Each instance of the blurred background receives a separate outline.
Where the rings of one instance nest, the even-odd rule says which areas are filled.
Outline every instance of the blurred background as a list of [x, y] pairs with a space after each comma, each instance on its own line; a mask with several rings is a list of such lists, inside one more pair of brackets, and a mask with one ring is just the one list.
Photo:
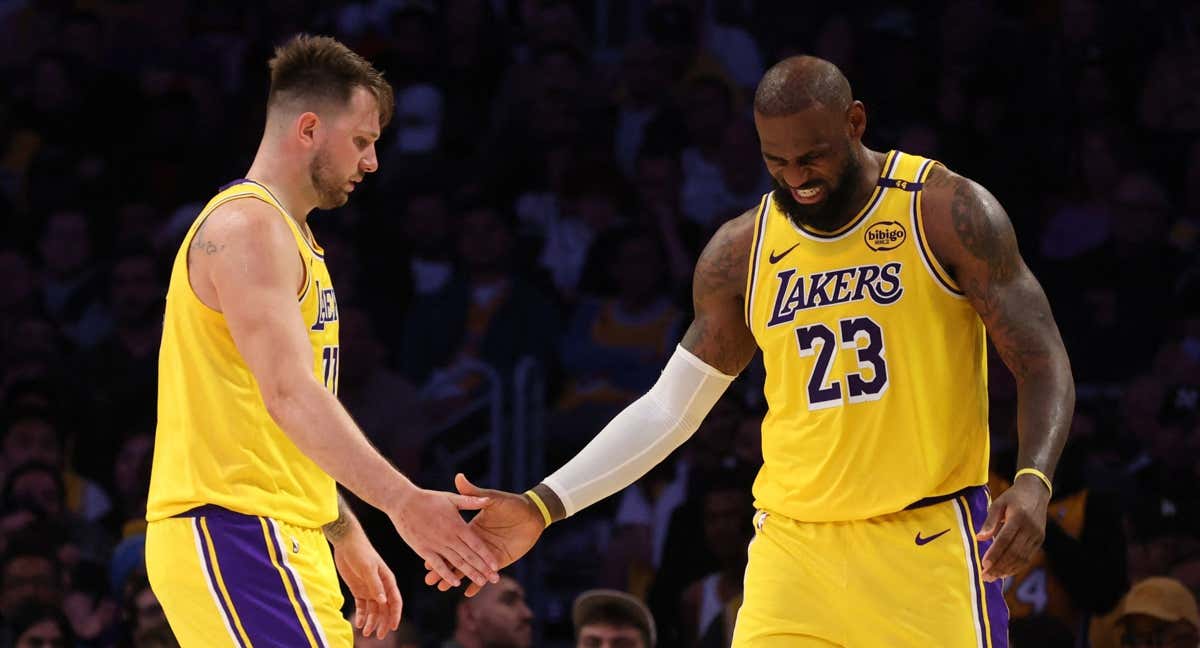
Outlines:
[[[1008, 582], [1013, 646], [1116, 646], [1108, 616], [1131, 584], [1151, 575], [1171, 576], [1200, 593], [1200, 418], [1200, 6], [1178, 2], [1065, 0], [818, 3], [795, 0], [405, 0], [345, 1], [0, 0], [0, 435], [0, 612], [6, 645], [22, 645], [37, 630], [66, 646], [174, 646], [141, 565], [144, 508], [155, 422], [156, 363], [168, 266], [187, 227], [218, 186], [245, 174], [262, 130], [271, 48], [298, 31], [335, 35], [382, 69], [396, 89], [396, 117], [377, 145], [382, 165], [344, 208], [310, 218], [337, 284], [344, 346], [340, 396], [376, 445], [423, 487], [449, 489], [457, 469], [484, 486], [524, 490], [582, 447], [616, 411], [652, 385], [690, 318], [690, 274], [701, 247], [720, 224], [754, 206], [770, 187], [749, 113], [753, 90], [764, 69], [788, 54], [813, 53], [839, 64], [868, 110], [867, 147], [933, 156], [992, 190], [1012, 217], [1024, 257], [1046, 288], [1072, 359], [1079, 394], [1072, 434], [1057, 476], [1044, 550], [1030, 569]], [[760, 462], [761, 364], [755, 360], [684, 448], [632, 487], [549, 531], [533, 554], [509, 570], [519, 594], [465, 603], [421, 585], [421, 567], [382, 516], [359, 506], [369, 534], [397, 573], [405, 598], [405, 632], [377, 645], [570, 646], [570, 600], [589, 586], [623, 589], [649, 602], [663, 646], [728, 646], [751, 527], [750, 483]], [[1013, 380], [993, 354], [990, 377], [994, 496], [1014, 470], [1016, 404]]]

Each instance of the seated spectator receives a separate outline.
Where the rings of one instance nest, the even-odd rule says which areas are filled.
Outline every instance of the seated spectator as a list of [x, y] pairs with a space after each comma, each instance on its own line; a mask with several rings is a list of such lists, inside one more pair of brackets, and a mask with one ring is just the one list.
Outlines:
[[576, 597], [572, 606], [572, 621], [574, 629], [576, 648], [654, 648], [657, 641], [657, 633], [655, 621], [648, 608], [637, 598], [625, 592], [614, 590], [599, 589], [586, 591]]
[[143, 571], [135, 573], [124, 585], [122, 611], [128, 636], [127, 645], [133, 648], [178, 648], [179, 644], [172, 632], [164, 612]]
[[[1113, 627], [1119, 646], [1126, 647], [1192, 648], [1200, 642], [1200, 617], [1195, 596], [1174, 578], [1154, 577], [1139, 582], [1127, 593], [1120, 606]], [[1110, 645], [1112, 635], [1106, 635], [1102, 633], [1094, 645]]]
[[29, 462], [41, 462], [55, 467], [62, 472], [66, 493], [67, 510], [80, 516], [87, 521], [95, 521], [104, 517], [112, 507], [108, 496], [99, 486], [66, 467], [65, 450], [66, 441], [49, 413], [35, 408], [28, 408], [10, 414], [4, 429], [0, 433], [0, 468], [10, 470]]
[[690, 585], [683, 593], [681, 607], [683, 645], [711, 648], [731, 645], [736, 617], [741, 605], [743, 582], [747, 560], [747, 547], [753, 535], [753, 527], [746, 522], [754, 515], [753, 501], [747, 477], [730, 471], [710, 484], [708, 492], [703, 495], [703, 515], [704, 541], [712, 555], [716, 557], [718, 568]]
[[608, 283], [605, 297], [582, 300], [577, 307], [561, 347], [563, 365], [571, 380], [559, 405], [566, 410], [592, 401], [622, 406], [644, 393], [652, 386], [682, 333], [683, 314], [668, 298], [663, 248], [658, 238], [652, 231], [636, 228], [623, 228], [597, 242], [596, 250], [606, 252]]
[[22, 606], [36, 604], [61, 609], [63, 598], [64, 582], [61, 564], [45, 544], [38, 539], [26, 535], [15, 539], [8, 546], [0, 562], [0, 618], [11, 619]]
[[551, 300], [514, 272], [512, 254], [514, 239], [513, 225], [508, 216], [493, 206], [477, 203], [461, 210], [462, 224], [457, 246], [463, 272], [436, 294], [419, 296], [414, 300], [406, 322], [400, 362], [409, 378], [425, 385], [430, 398], [455, 399], [469, 394], [479, 381], [471, 363], [480, 361], [497, 370], [502, 378], [509, 377], [518, 360], [525, 356], [532, 356], [547, 365], [553, 348], [547, 341], [557, 339], [560, 330], [559, 315]]
[[498, 583], [489, 585], [472, 598], [460, 596], [454, 610], [454, 626], [452, 636], [441, 644], [442, 648], [482, 648], [502, 645], [507, 648], [529, 648], [532, 644], [532, 627], [533, 613], [526, 602], [524, 588], [511, 576], [502, 573]]
[[111, 328], [110, 316], [104, 305], [102, 278], [93, 259], [92, 233], [86, 214], [75, 210], [60, 210], [51, 213], [47, 218], [39, 243], [44, 271], [41, 287], [43, 302], [47, 312], [61, 327], [63, 331], [74, 344], [86, 348], [98, 342]]
[[63, 613], [55, 607], [36, 603], [32, 603], [19, 607], [11, 615], [5, 614], [5, 639], [0, 644], [16, 648], [73, 648], [76, 644], [70, 625]]

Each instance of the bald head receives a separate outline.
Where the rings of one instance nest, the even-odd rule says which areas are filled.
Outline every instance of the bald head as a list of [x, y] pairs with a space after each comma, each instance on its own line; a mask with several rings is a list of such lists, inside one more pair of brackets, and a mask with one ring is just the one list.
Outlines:
[[794, 56], [783, 60], [773, 66], [765, 73], [756, 90], [753, 109], [762, 116], [773, 117], [788, 116], [808, 109], [818, 104], [830, 109], [841, 111], [849, 107], [853, 99], [849, 82], [839, 69], [831, 62], [812, 56]]

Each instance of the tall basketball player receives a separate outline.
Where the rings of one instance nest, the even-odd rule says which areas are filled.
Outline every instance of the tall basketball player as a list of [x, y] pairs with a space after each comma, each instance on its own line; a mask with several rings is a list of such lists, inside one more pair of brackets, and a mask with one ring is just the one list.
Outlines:
[[456, 579], [452, 566], [479, 584], [498, 581], [493, 554], [463, 521], [458, 509], [479, 509], [486, 499], [418, 489], [372, 447], [336, 398], [339, 364], [337, 300], [322, 252], [306, 222], [311, 210], [343, 206], [359, 181], [377, 168], [375, 143], [393, 111], [392, 88], [370, 64], [331, 38], [298, 36], [277, 49], [270, 63], [271, 81], [264, 136], [246, 178], [227, 185], [209, 202], [188, 231], [172, 267], [160, 355], [158, 424], [147, 512], [146, 569], [176, 635], [183, 646], [351, 646], [353, 631], [340, 615], [339, 572], [356, 599], [357, 626], [381, 636], [398, 625], [402, 601], [393, 577], [336, 491], [337, 482], [388, 514], [404, 541], [448, 579]]
[[[1008, 216], [989, 191], [931, 160], [897, 151], [875, 152], [862, 145], [867, 112], [838, 68], [822, 59], [795, 56], [772, 67], [757, 86], [754, 109], [763, 157], [777, 185], [758, 207], [722, 226], [700, 257], [694, 275], [695, 319], [652, 390], [613, 419], [583, 451], [523, 496], [480, 490], [459, 476], [459, 492], [497, 498], [473, 523], [507, 563], [524, 554], [546, 526], [631, 484], [690, 436], [727, 386], [761, 348], [767, 373], [765, 391], [770, 410], [762, 425], [764, 464], [753, 487], [758, 511], [733, 645], [740, 647], [807, 646], [1007, 646], [1007, 615], [1000, 579], [1022, 569], [1043, 539], [1052, 477], [1069, 425], [1075, 395], [1069, 363], [1044, 293], [1019, 255]], [[988, 334], [1019, 385], [1019, 466], [1011, 488], [991, 502], [987, 490], [989, 449], [985, 360]]]

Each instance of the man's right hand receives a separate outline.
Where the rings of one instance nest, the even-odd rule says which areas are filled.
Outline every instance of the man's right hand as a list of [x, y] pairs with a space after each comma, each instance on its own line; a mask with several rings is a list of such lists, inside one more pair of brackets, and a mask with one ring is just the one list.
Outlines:
[[403, 540], [424, 560], [427, 567], [440, 577], [456, 586], [460, 584], [460, 577], [465, 574], [477, 589], [489, 582], [499, 582], [498, 563], [494, 552], [462, 518], [458, 510], [484, 510], [493, 503], [486, 497], [427, 490], [414, 487], [399, 498], [397, 504], [386, 512]]

